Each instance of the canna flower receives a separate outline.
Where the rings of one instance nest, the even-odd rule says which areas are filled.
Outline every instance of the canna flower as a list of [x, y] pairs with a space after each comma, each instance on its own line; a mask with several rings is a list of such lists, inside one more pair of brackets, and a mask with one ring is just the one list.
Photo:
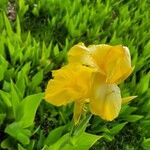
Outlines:
[[117, 83], [117, 84], [124, 80], [132, 73], [133, 69], [133, 67], [131, 67], [131, 58], [129, 50], [127, 47], [121, 45], [113, 46], [108, 45], [104, 44], [96, 45], [92, 45], [88, 47], [84, 47], [86, 46], [82, 43], [79, 43], [71, 48], [68, 54], [68, 57], [69, 63], [80, 63], [88, 66], [97, 68], [97, 71], [104, 75], [105, 77], [106, 75], [106, 83]]
[[69, 103], [74, 102], [74, 114], [73, 118], [75, 123], [79, 123], [78, 122], [86, 104], [88, 104], [91, 112], [92, 113], [99, 116], [103, 119], [110, 121], [116, 118], [119, 114], [121, 108], [121, 104], [125, 102], [127, 102], [135, 98], [134, 96], [128, 97], [124, 99], [121, 98], [121, 95], [119, 87], [114, 83], [112, 84], [106, 83], [106, 76], [101, 74], [93, 67], [91, 67], [85, 66], [79, 63], [72, 63], [65, 66], [58, 70], [52, 72], [53, 78], [48, 83], [45, 93], [45, 100], [52, 104], [57, 106], [66, 105]]

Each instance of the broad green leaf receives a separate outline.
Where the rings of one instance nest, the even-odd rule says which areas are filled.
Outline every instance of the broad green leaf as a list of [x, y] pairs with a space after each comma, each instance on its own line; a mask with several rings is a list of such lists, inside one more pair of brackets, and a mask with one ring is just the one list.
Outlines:
[[62, 126], [60, 127], [59, 127], [55, 129], [52, 130], [49, 134], [45, 141], [45, 144], [49, 146], [52, 144], [54, 144], [58, 139], [59, 141], [59, 139], [62, 135], [64, 131], [65, 127], [66, 126]]
[[32, 126], [30, 125], [34, 125], [33, 124], [35, 117], [36, 112], [39, 105], [43, 97], [43, 93], [38, 93], [40, 94], [36, 94], [28, 96], [19, 103], [16, 109], [17, 114], [16, 115], [16, 121], [20, 123], [18, 124], [20, 124], [22, 128], [26, 128]]
[[103, 136], [99, 136], [83, 132], [80, 136], [74, 136], [72, 137], [68, 134], [66, 134], [57, 141], [56, 143], [49, 147], [49, 150], [57, 150], [55, 149], [60, 150], [89, 150], [90, 147], [98, 140]]
[[143, 118], [143, 116], [141, 115], [130, 115], [126, 117], [126, 120], [129, 122], [135, 122]]
[[75, 144], [77, 148], [77, 149], [82, 150], [89, 150], [90, 146], [91, 148], [93, 144], [97, 142], [96, 141], [100, 139], [101, 138], [103, 137], [101, 136], [95, 135], [88, 133], [84, 132], [83, 135], [82, 133], [79, 139], [75, 139], [76, 143], [75, 141], [76, 144]]
[[10, 81], [6, 81], [6, 79], [3, 84], [3, 90], [7, 92], [10, 92], [11, 90], [11, 85]]
[[142, 143], [142, 146], [144, 150], [149, 150], [150, 148], [150, 138], [145, 139], [147, 138], [145, 138]]
[[1, 90], [0, 91], [0, 95], [2, 99], [3, 100], [7, 107], [11, 107], [12, 105], [11, 101], [11, 97], [10, 94]]
[[30, 134], [31, 136], [30, 130], [26, 129], [23, 129], [20, 125], [19, 123], [15, 122], [9, 125], [5, 128], [5, 133], [6, 133], [13, 137], [20, 142], [25, 145], [28, 144], [29, 144], [30, 140], [29, 141]]
[[119, 125], [119, 123], [116, 125], [111, 129], [110, 128], [110, 133], [113, 135], [115, 135], [119, 133], [121, 131], [119, 130], [123, 130], [121, 129], [128, 123], [126, 122], [122, 123], [120, 123]]
[[13, 138], [9, 137], [5, 139], [1, 142], [1, 145], [0, 145], [2, 149], [12, 150], [16, 150], [12, 147], [13, 143], [12, 139]]
[[68, 133], [64, 135], [59, 139], [59, 140], [52, 145], [49, 146], [49, 150], [61, 150], [62, 146], [65, 147], [66, 143], [67, 145], [70, 139], [70, 137]]

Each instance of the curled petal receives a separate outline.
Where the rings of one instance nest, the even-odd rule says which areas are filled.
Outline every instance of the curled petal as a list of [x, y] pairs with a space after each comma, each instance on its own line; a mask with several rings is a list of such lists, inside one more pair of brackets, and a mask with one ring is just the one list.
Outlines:
[[131, 63], [131, 59], [129, 51], [127, 48], [128, 47], [124, 47], [120, 45], [116, 46], [114, 46], [111, 48], [110, 49], [106, 56], [105, 55], [104, 59], [107, 60], [104, 65], [104, 69], [107, 75], [107, 77], [106, 82], [109, 83], [115, 83], [120, 82], [126, 79], [131, 73], [133, 69], [132, 70]]
[[87, 66], [96, 67], [95, 64], [96, 66], [96, 64], [91, 56], [90, 57], [89, 49], [86, 47], [85, 46], [83, 43], [78, 43], [80, 44], [75, 45], [69, 50], [68, 55], [68, 59], [69, 63], [79, 63]]
[[99, 69], [99, 72], [103, 73], [106, 77], [106, 82], [111, 84], [114, 83], [118, 83], [124, 80], [132, 73], [133, 69], [131, 66], [131, 58], [129, 50], [127, 47], [121, 45], [113, 46], [108, 45], [104, 44], [100, 44], [102, 45], [93, 45], [88, 47], [91, 55], [92, 57], [95, 61]]
[[121, 101], [122, 101], [119, 87], [115, 84], [108, 84], [102, 83], [102, 80], [97, 77], [94, 82], [94, 86], [92, 92], [92, 94], [90, 102], [90, 109], [92, 113], [101, 117], [102, 119], [110, 121], [116, 118], [118, 115], [120, 111], [121, 107]]
[[101, 71], [101, 73], [106, 75], [105, 69], [104, 66], [105, 66], [104, 64], [106, 63], [107, 59], [104, 59], [106, 55], [109, 51], [111, 47], [110, 45], [102, 44], [98, 45], [91, 45], [88, 47], [90, 52], [91, 57], [93, 58], [96, 64], [96, 67], [97, 65], [100, 73]]
[[[106, 81], [107, 83], [115, 83], [118, 84], [125, 80], [125, 79], [128, 78], [128, 77], [133, 71], [134, 70], [134, 67], [132, 67], [131, 69], [129, 69], [130, 70], [121, 76], [117, 78], [117, 79], [116, 78], [114, 79], [112, 78], [112, 79], [108, 79], [107, 77]], [[116, 79], [116, 80], [115, 80]]]

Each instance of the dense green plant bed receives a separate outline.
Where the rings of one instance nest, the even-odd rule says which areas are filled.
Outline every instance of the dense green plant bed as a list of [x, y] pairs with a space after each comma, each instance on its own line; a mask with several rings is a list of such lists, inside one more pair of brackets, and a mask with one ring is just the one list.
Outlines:
[[[122, 0], [118, 1], [112, 0], [44, 0], [13, 0], [9, 1], [9, 6], [7, 0], [1, 0], [0, 3], [0, 149], [17, 150], [30, 150], [34, 149], [43, 150], [69, 150], [73, 149], [86, 150], [90, 149], [93, 150], [148, 150], [150, 149], [150, 88], [149, 84], [150, 76], [150, 20], [150, 0]], [[90, 119], [84, 118], [79, 127], [72, 128], [73, 124], [72, 120], [73, 104], [61, 107], [56, 107], [44, 101], [44, 93], [48, 80], [52, 78], [51, 71], [59, 68], [67, 63], [67, 52], [73, 45], [83, 41], [86, 45], [95, 44], [100, 44], [104, 43], [112, 45], [122, 44], [129, 47], [132, 59], [132, 66], [135, 66], [133, 73], [125, 82], [119, 85], [122, 90], [122, 96], [137, 95], [138, 97], [129, 104], [123, 105], [119, 117], [111, 122], [105, 121], [96, 116], [92, 116]], [[66, 138], [69, 139], [69, 144], [64, 148]], [[13, 13], [9, 10], [13, 9]], [[9, 16], [13, 15], [13, 19]], [[73, 134], [70, 130], [74, 130]]]

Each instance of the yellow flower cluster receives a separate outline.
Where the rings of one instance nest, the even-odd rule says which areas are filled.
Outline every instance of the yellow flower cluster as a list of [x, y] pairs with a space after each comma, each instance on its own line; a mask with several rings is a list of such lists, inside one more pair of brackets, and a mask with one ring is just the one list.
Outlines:
[[78, 123], [83, 110], [85, 104], [88, 103], [90, 111], [94, 114], [99, 116], [103, 119], [110, 121], [116, 118], [120, 111], [122, 103], [128, 102], [137, 96], [132, 96], [124, 98], [121, 97], [120, 89], [117, 85], [124, 80], [130, 75], [133, 70], [131, 66], [131, 59], [129, 49], [126, 47], [121, 45], [113, 46], [103, 44], [99, 45], [92, 45], [86, 48], [83, 43], [79, 43], [71, 48], [68, 53], [68, 64], [60, 69], [52, 72], [53, 78], [48, 83], [45, 93], [45, 100], [54, 105], [58, 106], [65, 105], [69, 103], [74, 102], [74, 119], [75, 123]]

